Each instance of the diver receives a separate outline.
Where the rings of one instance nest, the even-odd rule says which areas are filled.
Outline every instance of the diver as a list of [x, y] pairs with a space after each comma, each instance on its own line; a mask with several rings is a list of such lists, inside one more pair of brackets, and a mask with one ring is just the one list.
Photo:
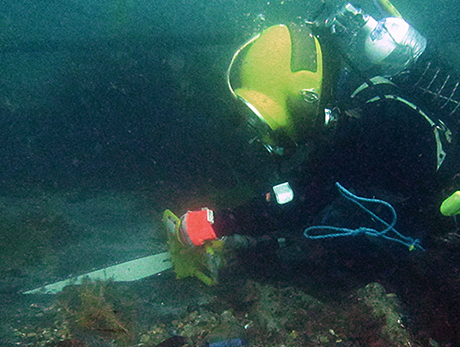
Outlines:
[[[408, 23], [388, 1], [380, 0], [380, 4], [387, 14], [379, 21], [351, 3], [328, 9], [313, 22], [269, 27], [239, 48], [233, 57], [227, 73], [227, 83], [231, 93], [241, 106], [250, 143], [263, 147], [274, 160], [270, 189], [239, 208], [200, 213], [200, 222], [187, 222], [195, 212], [190, 211], [182, 217], [178, 237], [185, 246], [198, 247], [209, 241], [236, 234], [250, 236], [229, 238], [229, 243], [234, 242], [248, 246], [274, 238], [281, 248], [287, 240], [284, 234], [300, 233], [303, 228], [305, 237], [316, 238], [335, 236], [346, 236], [361, 233], [403, 243], [410, 249], [423, 249], [418, 238], [406, 237], [394, 229], [398, 212], [398, 229], [414, 231], [425, 230], [423, 215], [438, 209], [441, 194], [457, 165], [453, 152], [460, 111], [460, 80], [451, 74], [442, 73], [424, 36]], [[370, 213], [367, 217], [350, 213], [350, 207], [337, 200], [337, 188], [341, 195]], [[311, 233], [309, 228], [318, 224], [333, 226]], [[363, 220], [374, 225], [362, 226]], [[422, 238], [426, 235], [413, 235]]]

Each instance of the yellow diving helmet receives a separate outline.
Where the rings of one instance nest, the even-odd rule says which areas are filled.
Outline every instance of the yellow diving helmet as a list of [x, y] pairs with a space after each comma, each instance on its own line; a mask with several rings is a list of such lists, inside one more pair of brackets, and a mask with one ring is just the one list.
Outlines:
[[271, 152], [283, 154], [283, 145], [278, 142], [282, 138], [288, 138], [295, 143], [303, 137], [308, 129], [315, 125], [319, 107], [323, 74], [322, 54], [319, 42], [308, 27], [288, 27], [284, 25], [276, 25], [268, 28], [239, 48], [233, 57], [227, 73], [227, 82], [230, 90], [236, 99], [240, 100], [252, 111], [248, 117], [248, 124], [257, 130], [257, 139]]

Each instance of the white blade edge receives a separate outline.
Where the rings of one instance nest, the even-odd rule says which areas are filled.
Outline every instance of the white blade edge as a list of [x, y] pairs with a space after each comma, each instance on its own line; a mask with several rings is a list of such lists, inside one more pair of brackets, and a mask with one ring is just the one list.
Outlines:
[[116, 282], [129, 281], [134, 281], [157, 274], [166, 270], [172, 268], [169, 251], [137, 259], [112, 266], [75, 277], [38, 288], [24, 292], [22, 294], [55, 294], [61, 291], [65, 286], [81, 284], [85, 279], [96, 280], [112, 280]]

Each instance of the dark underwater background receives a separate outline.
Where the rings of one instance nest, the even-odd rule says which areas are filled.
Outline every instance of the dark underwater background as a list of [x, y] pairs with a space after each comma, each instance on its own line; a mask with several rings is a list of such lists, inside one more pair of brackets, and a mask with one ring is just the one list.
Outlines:
[[[229, 170], [246, 173], [239, 166], [256, 166], [250, 155], [240, 151], [236, 161], [231, 152], [237, 142], [232, 137], [232, 118], [236, 112], [225, 83], [225, 73], [234, 50], [262, 27], [271, 24], [293, 20], [299, 16], [309, 19], [316, 15], [320, 5], [303, 1], [266, 2], [262, 1], [87, 1], [73, 2], [45, 1], [2, 1], [1, 27], [0, 102], [0, 139], [2, 144], [0, 182], [3, 191], [41, 186], [59, 189], [130, 189], [142, 186], [154, 186], [166, 181], [181, 187], [190, 187], [210, 179], [215, 181], [228, 176]], [[430, 40], [434, 41], [458, 62], [457, 24], [460, 14], [454, 1], [424, 1], [395, 2], [396, 7]]]
[[[180, 213], [189, 208], [234, 205], [263, 188], [271, 167], [267, 158], [247, 144], [243, 135], [234, 131], [238, 118], [238, 110], [227, 88], [225, 76], [228, 65], [236, 48], [268, 25], [302, 19], [314, 20], [321, 7], [319, 1], [282, 0], [272, 1], [246, 0], [149, 0], [0, 0], [0, 206], [2, 226], [0, 230], [2, 317], [12, 317], [16, 306], [24, 305], [18, 292], [118, 262], [167, 250], [160, 235], [162, 211], [170, 207]], [[434, 255], [429, 279], [438, 278], [440, 283], [429, 283], [428, 307], [417, 307], [419, 315], [410, 319], [429, 335], [447, 347], [460, 345], [460, 314], [455, 314], [460, 298], [451, 288], [460, 288], [458, 247], [446, 249], [447, 255]], [[392, 3], [430, 42], [434, 42], [446, 60], [460, 72], [460, 3], [453, 0], [396, 0]], [[403, 288], [405, 281], [418, 276], [419, 295], [423, 296], [424, 277], [417, 270], [417, 260], [407, 260], [407, 267], [386, 272], [397, 278], [392, 289]], [[416, 302], [410, 288], [399, 292], [410, 306]], [[11, 339], [2, 324], [0, 341], [7, 345]], [[374, 8], [371, 0], [356, 2], [366, 8]], [[322, 279], [319, 268], [307, 270]], [[378, 269], [387, 267], [375, 257]], [[370, 273], [363, 280], [374, 280]], [[322, 295], [332, 295], [329, 288]], [[322, 285], [312, 284], [316, 291]]]

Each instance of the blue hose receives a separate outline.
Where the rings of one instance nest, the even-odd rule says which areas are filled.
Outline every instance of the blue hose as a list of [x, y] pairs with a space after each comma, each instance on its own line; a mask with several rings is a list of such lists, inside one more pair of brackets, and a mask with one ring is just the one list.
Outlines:
[[[424, 251], [419, 239], [414, 239], [403, 235], [394, 228], [397, 220], [397, 215], [393, 207], [385, 201], [373, 198], [367, 198], [359, 197], [351, 193], [338, 183], [336, 183], [337, 188], [342, 196], [355, 204], [370, 215], [373, 219], [386, 227], [384, 230], [380, 231], [370, 228], [364, 227], [353, 229], [329, 226], [313, 226], [305, 229], [304, 234], [305, 237], [311, 239], [321, 239], [348, 236], [354, 236], [364, 234], [376, 237], [381, 237], [388, 240], [400, 243], [408, 247], [411, 251], [417, 248]], [[392, 217], [392, 222], [388, 223], [364, 206], [362, 203], [366, 203], [379, 204], [385, 206], [390, 210]], [[316, 235], [311, 235], [310, 232], [315, 230], [328, 231], [330, 232], [326, 234]], [[393, 232], [393, 237], [387, 234]]]

